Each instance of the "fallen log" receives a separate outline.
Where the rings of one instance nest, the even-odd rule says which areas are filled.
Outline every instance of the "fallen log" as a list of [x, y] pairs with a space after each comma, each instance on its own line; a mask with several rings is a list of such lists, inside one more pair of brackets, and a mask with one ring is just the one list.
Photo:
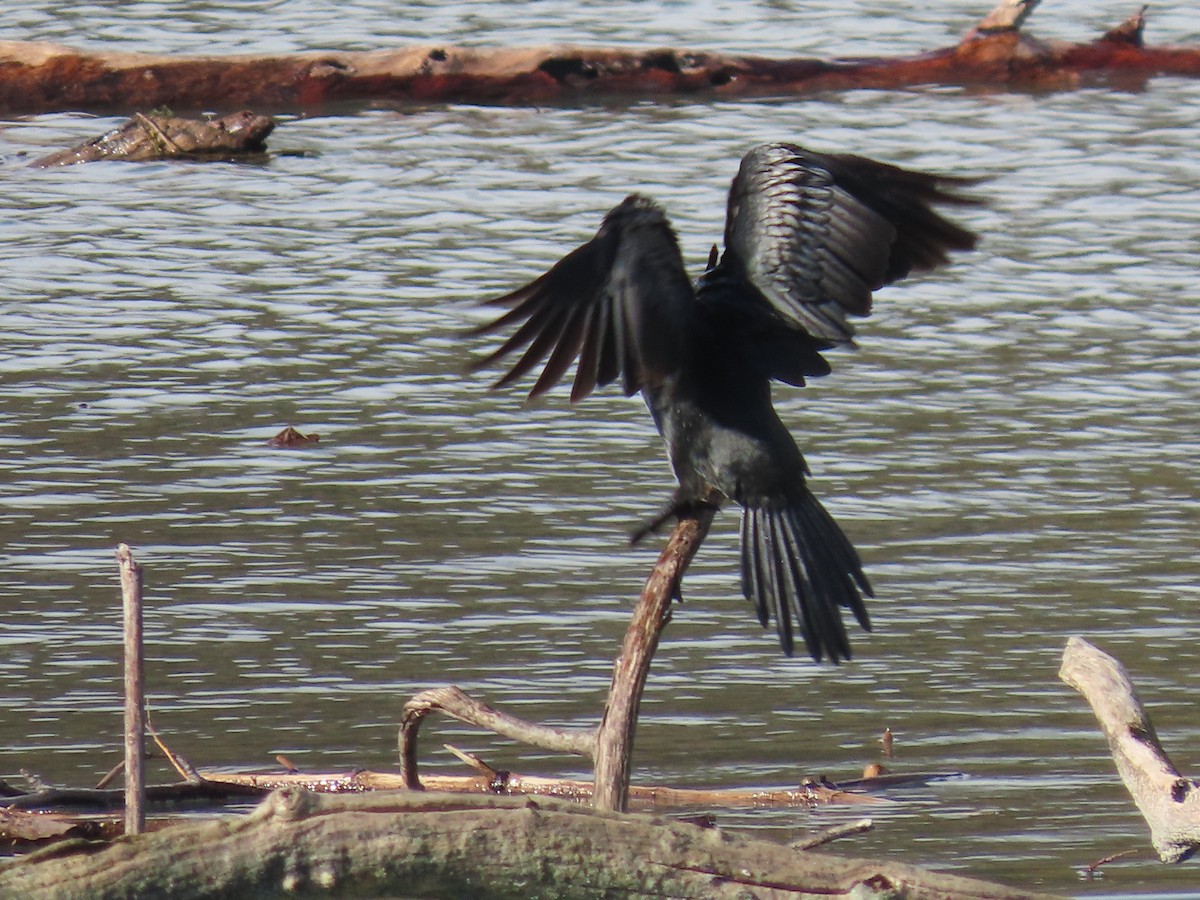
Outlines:
[[666, 48], [631, 50], [563, 45], [519, 48], [472, 48], [435, 44], [356, 52], [311, 52], [274, 56], [183, 57], [140, 53], [89, 51], [43, 42], [0, 42], [0, 115], [76, 111], [108, 113], [162, 107], [187, 111], [246, 107], [309, 114], [382, 101], [396, 103], [460, 102], [517, 105], [590, 102], [689, 95], [707, 99], [770, 96], [808, 96], [821, 92], [861, 89], [891, 89], [933, 84], [1005, 89], [1066, 90], [1116, 80], [1123, 84], [1160, 75], [1200, 76], [1200, 47], [1145, 46], [1142, 12], [1089, 43], [1044, 42], [1022, 34], [1020, 27], [1037, 0], [1006, 0], [956, 45], [912, 56], [861, 58], [774, 58]]
[[137, 114], [119, 127], [73, 148], [56, 152], [38, 159], [29, 165], [35, 168], [50, 168], [102, 160], [143, 161], [167, 159], [225, 160], [265, 151], [265, 140], [276, 124], [271, 117], [247, 111], [243, 111], [212, 119], [192, 119], [170, 116]]
[[600, 812], [560, 801], [465, 796], [405, 791], [389, 795], [326, 796], [291, 788], [273, 793], [249, 816], [185, 824], [122, 839], [102, 849], [81, 841], [66, 842], [0, 865], [0, 896], [55, 896], [61, 900], [154, 896], [180, 898], [397, 896], [499, 898], [596, 898], [618, 896], [701, 898], [828, 896], [931, 898], [1013, 900], [1046, 896], [902, 865], [803, 852], [781, 845], [649, 816]]
[[1126, 671], [1119, 661], [1079, 637], [1071, 637], [1066, 646], [1059, 675], [1064, 682], [1079, 691], [1090, 703], [1108, 742], [1118, 773], [1150, 828], [1152, 843], [1162, 862], [1175, 863], [1188, 859], [1200, 845], [1200, 785], [1182, 776], [1166, 754]]

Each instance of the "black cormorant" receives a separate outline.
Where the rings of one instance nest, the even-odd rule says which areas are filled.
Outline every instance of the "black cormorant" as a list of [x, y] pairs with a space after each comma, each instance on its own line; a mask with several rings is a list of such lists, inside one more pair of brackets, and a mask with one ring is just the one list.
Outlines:
[[597, 234], [527, 286], [486, 303], [512, 308], [476, 334], [517, 327], [477, 368], [524, 350], [495, 386], [508, 385], [546, 361], [530, 392], [531, 398], [554, 386], [578, 358], [570, 398], [579, 401], [595, 388], [619, 379], [626, 396], [641, 391], [665, 443], [679, 486], [667, 511], [639, 534], [716, 495], [741, 504], [741, 586], [764, 628], [773, 616], [784, 654], [792, 655], [796, 628], [812, 658], [849, 659], [851, 650], [838, 606], [850, 609], [864, 630], [871, 628], [862, 597], [873, 593], [855, 549], [806, 484], [807, 465], [771, 402], [771, 380], [798, 386], [831, 370], [821, 351], [854, 342], [847, 315], [868, 315], [873, 291], [914, 271], [929, 271], [947, 262], [949, 251], [973, 249], [977, 236], [934, 211], [934, 205], [978, 202], [954, 191], [975, 181], [912, 171], [852, 155], [816, 153], [788, 143], [760, 145], [745, 155], [729, 192], [723, 251], [693, 285], [684, 267], [677, 239], [660, 206], [643, 195], [632, 194], [606, 215]]

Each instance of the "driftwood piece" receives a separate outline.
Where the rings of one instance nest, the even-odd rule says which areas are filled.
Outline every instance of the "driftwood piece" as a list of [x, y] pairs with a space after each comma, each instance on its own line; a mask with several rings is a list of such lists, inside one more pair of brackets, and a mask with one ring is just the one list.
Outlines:
[[[806, 778], [796, 786], [769, 786], [730, 788], [683, 788], [670, 786], [630, 784], [628, 802], [638, 809], [675, 810], [700, 807], [712, 809], [747, 808], [792, 808], [831, 805], [873, 804], [885, 801], [876, 794], [891, 788], [915, 787], [962, 776], [958, 772], [933, 773], [915, 773], [858, 778], [832, 782], [824, 778]], [[506, 796], [553, 797], [578, 801], [590, 801], [595, 786], [590, 781], [530, 775], [480, 765], [476, 775], [427, 774], [421, 777], [425, 790], [447, 793], [487, 794]], [[246, 772], [206, 769], [199, 773], [215, 792], [221, 784], [262, 791], [294, 786], [321, 793], [356, 793], [404, 789], [404, 774], [360, 769], [347, 773]]]
[[468, 695], [455, 685], [425, 690], [415, 695], [405, 704], [398, 743], [403, 786], [412, 790], [421, 790], [424, 786], [418, 774], [417, 740], [421, 723], [431, 712], [440, 711], [458, 720], [529, 745], [558, 752], [590, 755], [595, 729], [562, 729], [532, 723], [496, 709]]
[[[147, 804], [150, 808], [175, 809], [186, 806], [198, 808], [217, 806], [250, 798], [260, 798], [276, 786], [256, 786], [252, 780], [215, 777], [211, 779], [147, 786], [145, 790]], [[0, 808], [24, 810], [94, 812], [122, 811], [125, 805], [124, 792], [118, 789], [44, 788], [33, 792], [9, 794], [0, 799]]]
[[584, 898], [621, 897], [768, 898], [841, 895], [972, 900], [1012, 900], [1045, 896], [907, 866], [797, 851], [781, 845], [647, 816], [597, 812], [564, 802], [417, 793], [329, 797], [290, 788], [271, 795], [249, 816], [181, 825], [121, 840], [103, 849], [77, 842], [65, 843], [0, 866], [0, 896], [53, 896], [61, 900], [160, 896], [178, 898], [399, 896], [497, 898]]
[[1139, 26], [1136, 41], [1101, 37], [1089, 43], [1043, 42], [1023, 36], [1018, 29], [1035, 4], [1029, 0], [1006, 0], [956, 45], [912, 56], [863, 58], [772, 58], [668, 48], [632, 50], [564, 45], [516, 48], [467, 48], [438, 43], [363, 52], [312, 52], [274, 56], [187, 57], [136, 53], [89, 52], [49, 43], [0, 42], [0, 115], [80, 110], [102, 112], [169, 107], [176, 110], [226, 109], [241, 106], [311, 114], [325, 109], [384, 101], [398, 103], [461, 102], [519, 105], [690, 95], [711, 98], [746, 96], [801, 96], [836, 90], [901, 88], [924, 84], [1026, 89], [1072, 89], [1117, 78], [1122, 84], [1159, 75], [1200, 76], [1200, 47], [1144, 47]]
[[1003, 0], [986, 16], [975, 27], [974, 34], [993, 32], [1019, 30], [1023, 23], [1038, 5], [1041, 0]]
[[166, 159], [223, 160], [265, 151], [265, 139], [274, 128], [274, 119], [246, 110], [214, 119], [191, 119], [167, 116], [137, 114], [119, 127], [97, 138], [85, 142], [73, 148], [52, 153], [31, 163], [31, 167], [40, 168], [58, 167], [103, 160], [142, 161]]
[[0, 845], [7, 850], [57, 841], [67, 838], [81, 838], [94, 840], [118, 838], [123, 832], [123, 823], [114, 818], [87, 818], [65, 813], [32, 812], [20, 809], [0, 808]]
[[268, 446], [285, 449], [304, 447], [319, 442], [320, 436], [314, 433], [306, 435], [289, 425], [283, 429], [267, 441]]
[[1104, 733], [1120, 776], [1150, 828], [1152, 843], [1162, 862], [1172, 863], [1187, 860], [1200, 846], [1200, 792], [1196, 783], [1182, 776], [1167, 756], [1126, 671], [1119, 661], [1079, 637], [1071, 637], [1064, 650], [1060, 678], [1083, 695], [1091, 705]]

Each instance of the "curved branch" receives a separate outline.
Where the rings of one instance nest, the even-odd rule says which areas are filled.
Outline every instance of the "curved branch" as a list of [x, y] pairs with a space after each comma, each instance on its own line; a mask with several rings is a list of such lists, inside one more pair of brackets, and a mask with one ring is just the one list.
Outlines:
[[651, 662], [663, 630], [669, 621], [672, 599], [678, 596], [683, 575], [708, 532], [717, 508], [713, 505], [704, 505], [690, 513], [681, 515], [644, 588], [625, 636], [620, 654], [615, 662], [613, 677], [602, 721], [596, 733], [594, 778], [595, 782], [594, 805], [599, 809], [625, 811], [628, 803], [632, 746], [641, 701]]
[[553, 751], [591, 756], [596, 729], [564, 729], [536, 724], [496, 709], [471, 697], [456, 686], [444, 686], [420, 692], [405, 704], [398, 741], [401, 761], [401, 773], [405, 787], [414, 790], [422, 790], [418, 774], [417, 739], [421, 722], [430, 713], [440, 711], [458, 720], [521, 742]]

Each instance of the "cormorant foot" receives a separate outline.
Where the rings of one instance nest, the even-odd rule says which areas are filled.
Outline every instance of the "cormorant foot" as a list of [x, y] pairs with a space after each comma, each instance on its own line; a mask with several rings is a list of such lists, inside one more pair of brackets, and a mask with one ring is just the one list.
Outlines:
[[676, 519], [706, 507], [717, 507], [717, 504], [704, 499], [672, 499], [657, 516], [647, 522], [633, 532], [630, 537], [630, 545], [635, 547], [643, 538], [652, 533], [657, 533], [670, 519]]

